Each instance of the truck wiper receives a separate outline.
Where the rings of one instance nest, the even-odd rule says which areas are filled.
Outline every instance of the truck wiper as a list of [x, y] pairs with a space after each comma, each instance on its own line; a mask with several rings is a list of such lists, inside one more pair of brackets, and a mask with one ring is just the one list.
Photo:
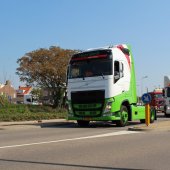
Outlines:
[[85, 80], [85, 76], [83, 74], [82, 76], [83, 80]]

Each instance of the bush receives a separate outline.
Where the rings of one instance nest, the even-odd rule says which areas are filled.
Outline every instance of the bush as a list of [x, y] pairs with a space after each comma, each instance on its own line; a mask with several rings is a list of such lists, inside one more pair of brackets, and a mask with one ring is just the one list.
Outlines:
[[4, 106], [5, 107], [9, 106], [10, 104], [7, 97], [4, 95], [0, 95], [0, 107]]
[[46, 106], [28, 105], [20, 104], [14, 105], [16, 104], [11, 104], [7, 106], [0, 106], [0, 121], [18, 121], [35, 120], [49, 119], [66, 118], [67, 113], [66, 109], [62, 108], [53, 108], [50, 106]]

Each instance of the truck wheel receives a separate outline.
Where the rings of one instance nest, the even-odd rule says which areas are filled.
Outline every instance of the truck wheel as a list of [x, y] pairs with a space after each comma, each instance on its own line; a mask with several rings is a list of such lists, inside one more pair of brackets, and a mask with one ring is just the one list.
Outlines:
[[[151, 108], [150, 117], [150, 123], [153, 123], [155, 119], [156, 121], [157, 119], [156, 110], [153, 108]], [[140, 121], [141, 123], [145, 123], [145, 119], [141, 119]]]
[[122, 127], [126, 126], [128, 123], [128, 110], [126, 106], [122, 105], [120, 111], [120, 120], [117, 120], [116, 123], [117, 126]]
[[141, 123], [145, 123], [145, 119], [141, 119], [140, 121]]
[[150, 115], [151, 113], [150, 118], [150, 123], [153, 123], [154, 121], [155, 120], [156, 120], [157, 115], [156, 117], [156, 112], [155, 108], [151, 108], [151, 110]]
[[165, 117], [168, 117], [168, 114], [166, 112], [166, 105], [164, 108], [164, 113]]
[[91, 121], [78, 120], [77, 121], [78, 125], [81, 127], [85, 127], [89, 126], [89, 122]]
[[169, 116], [165, 111], [164, 113], [165, 117], [169, 117]]

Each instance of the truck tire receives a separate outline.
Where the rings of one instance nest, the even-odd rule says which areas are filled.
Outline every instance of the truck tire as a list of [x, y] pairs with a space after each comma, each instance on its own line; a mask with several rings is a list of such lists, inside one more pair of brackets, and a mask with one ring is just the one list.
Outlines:
[[141, 123], [145, 123], [145, 119], [141, 119], [140, 121]]
[[164, 106], [164, 113], [165, 117], [168, 117], [168, 114], [166, 112], [166, 107], [168, 106]]
[[[156, 113], [157, 115], [155, 108], [151, 108], [150, 115], [150, 123], [153, 123], [155, 119], [156, 120], [157, 120], [157, 116]], [[145, 123], [145, 119], [141, 119], [140, 121], [141, 123]]]
[[151, 108], [150, 115], [150, 123], [153, 123], [155, 119], [156, 121], [157, 118], [156, 113], [157, 115], [156, 110], [155, 108]]
[[165, 117], [169, 117], [169, 116], [165, 111], [164, 113]]
[[81, 127], [88, 127], [89, 126], [89, 122], [91, 121], [80, 120], [77, 120], [78, 125]]
[[127, 125], [128, 123], [128, 110], [126, 106], [122, 105], [120, 111], [120, 120], [116, 120], [116, 125], [119, 127], [123, 127]]

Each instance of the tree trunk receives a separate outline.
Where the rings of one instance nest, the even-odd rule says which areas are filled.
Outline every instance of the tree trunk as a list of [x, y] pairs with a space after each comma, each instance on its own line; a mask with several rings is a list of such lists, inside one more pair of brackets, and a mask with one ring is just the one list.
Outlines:
[[59, 87], [55, 90], [53, 98], [54, 100], [54, 105], [55, 109], [56, 107], [60, 107], [62, 103], [62, 98], [63, 94], [62, 90], [63, 91], [61, 87]]

